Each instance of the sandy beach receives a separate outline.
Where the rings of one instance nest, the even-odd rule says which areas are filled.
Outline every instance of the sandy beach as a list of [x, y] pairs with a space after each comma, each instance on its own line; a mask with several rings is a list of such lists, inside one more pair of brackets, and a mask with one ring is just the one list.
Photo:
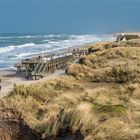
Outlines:
[[1, 70], [0, 73], [0, 77], [1, 81], [0, 86], [1, 84], [0, 98], [2, 98], [8, 95], [11, 90], [13, 89], [14, 85], [14, 84], [19, 85], [23, 84], [28, 85], [38, 82], [51, 79], [51, 78], [55, 78], [57, 76], [63, 76], [65, 75], [65, 71], [61, 69], [62, 70], [58, 70], [53, 73], [47, 73], [49, 74], [45, 77], [39, 80], [27, 80], [24, 76], [24, 74], [20, 73], [18, 73], [14, 70], [10, 70], [11, 69], [7, 70]]

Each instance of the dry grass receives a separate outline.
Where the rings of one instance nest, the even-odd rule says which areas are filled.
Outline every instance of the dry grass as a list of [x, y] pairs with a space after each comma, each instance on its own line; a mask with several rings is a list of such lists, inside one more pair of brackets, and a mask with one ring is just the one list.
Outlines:
[[[60, 130], [68, 130], [74, 132], [80, 131], [81, 134], [87, 139], [92, 138], [103, 139], [107, 138], [111, 140], [115, 136], [120, 139], [124, 137], [129, 137], [136, 138], [138, 134], [138, 128], [132, 128], [134, 121], [132, 117], [131, 109], [132, 105], [131, 100], [134, 100], [134, 98], [130, 99], [126, 102], [122, 97], [121, 99], [121, 94], [127, 93], [127, 87], [122, 87], [121, 90], [105, 88], [98, 88], [90, 89], [82, 87], [77, 83], [77, 81], [72, 78], [64, 78], [60, 79], [55, 79], [48, 82], [43, 83], [39, 83], [30, 87], [26, 86], [17, 86], [10, 95], [3, 100], [5, 106], [12, 107], [21, 112], [23, 117], [30, 127], [41, 133], [43, 138], [55, 137], [59, 134]], [[138, 86], [133, 85], [136, 89]], [[127, 128], [124, 133], [125, 126]]]
[[103, 82], [111, 82], [122, 83], [135, 82], [139, 82], [140, 74], [140, 70], [139, 63], [138, 65], [135, 61], [135, 63], [127, 63], [119, 65], [114, 66], [109, 70], [105, 71], [105, 73], [103, 75], [97, 76], [94, 77], [94, 81]]
[[77, 78], [78, 79], [83, 79], [81, 78], [92, 80], [94, 76], [93, 73], [93, 69], [91, 69], [91, 68], [84, 65], [77, 64], [73, 64], [71, 65], [67, 68], [66, 73], [68, 75], [72, 75], [72, 76]]
[[140, 59], [140, 48], [136, 47], [132, 48], [126, 47], [115, 47], [117, 48], [113, 48], [109, 49], [99, 52], [94, 53], [86, 56], [82, 58], [81, 57], [80, 63], [95, 69], [96, 67], [96, 69], [101, 68], [112, 67], [110, 66], [115, 65], [123, 62], [130, 61], [139, 61]]
[[[100, 46], [102, 49], [93, 54], [88, 55], [81, 59], [80, 62], [82, 64], [74, 64], [68, 67], [67, 71], [66, 71], [68, 75], [72, 75], [64, 78], [58, 78], [48, 81], [31, 85], [32, 86], [25, 86], [23, 85], [15, 87], [8, 97], [7, 97], [0, 102], [0, 106], [12, 107], [21, 112], [24, 119], [30, 126], [32, 128], [38, 132], [41, 133], [43, 138], [47, 138], [49, 139], [57, 137], [61, 130], [65, 133], [67, 131], [74, 133], [79, 132], [84, 136], [84, 140], [140, 140], [140, 84], [138, 83], [139, 75], [139, 63], [140, 49], [137, 47], [124, 46], [127, 44], [121, 44], [121, 47], [111, 47], [115, 44], [109, 43], [101, 45], [97, 46], [96, 45], [97, 49]], [[96, 87], [90, 80], [96, 80], [98, 75], [98, 82], [105, 82], [107, 83], [97, 83]], [[86, 83], [78, 79], [83, 79]], [[113, 83], [114, 87], [110, 85]], [[107, 82], [111, 82], [109, 85]]]
[[[77, 74], [77, 75], [82, 72], [82, 78], [86, 77], [86, 78], [93, 79], [93, 81], [104, 82], [112, 82], [123, 83], [135, 81], [135, 82], [139, 81], [139, 77], [140, 61], [140, 48], [135, 46], [132, 42], [124, 42], [120, 43], [120, 45], [117, 43], [107, 44], [102, 46], [102, 47], [109, 46], [107, 49], [103, 49], [102, 51], [98, 51], [90, 54], [81, 58], [79, 62], [82, 65], [80, 66], [78, 65], [70, 66], [67, 71], [69, 72], [69, 75], [75, 76]], [[116, 47], [112, 47], [116, 45], [119, 45]], [[85, 65], [87, 69], [84, 69]], [[74, 69], [76, 69], [75, 71], [74, 73]], [[126, 45], [129, 44], [128, 46]], [[128, 66], [127, 64], [128, 62]], [[91, 77], [92, 74], [92, 78]], [[93, 77], [94, 75], [94, 79]]]

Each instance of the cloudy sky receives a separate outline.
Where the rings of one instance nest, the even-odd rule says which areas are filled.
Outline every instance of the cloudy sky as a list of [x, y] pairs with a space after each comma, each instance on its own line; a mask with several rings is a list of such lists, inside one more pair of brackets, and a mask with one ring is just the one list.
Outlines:
[[0, 33], [83, 33], [90, 33], [88, 34], [95, 33], [109, 33], [119, 31], [140, 31], [140, 0], [0, 0]]

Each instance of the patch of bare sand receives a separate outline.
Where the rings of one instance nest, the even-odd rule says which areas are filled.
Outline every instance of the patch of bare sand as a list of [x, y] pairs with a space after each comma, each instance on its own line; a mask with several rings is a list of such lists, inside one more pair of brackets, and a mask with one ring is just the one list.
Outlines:
[[11, 90], [13, 89], [14, 85], [14, 84], [19, 85], [23, 84], [28, 85], [42, 81], [44, 81], [55, 78], [59, 76], [63, 76], [65, 75], [65, 71], [63, 70], [58, 70], [55, 72], [51, 74], [45, 75], [47, 76], [39, 80], [33, 81], [35, 80], [29, 80], [27, 81], [22, 73], [21, 72], [19, 76], [18, 72], [17, 74], [16, 71], [10, 70], [2, 70], [4, 71], [0, 71], [0, 77], [1, 81], [0, 86], [1, 84], [0, 98], [4, 98], [3, 97], [8, 95]]

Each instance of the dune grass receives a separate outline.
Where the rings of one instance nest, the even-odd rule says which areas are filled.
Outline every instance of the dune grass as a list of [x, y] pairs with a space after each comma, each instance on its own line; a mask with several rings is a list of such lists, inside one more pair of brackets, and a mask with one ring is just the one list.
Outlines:
[[[120, 91], [122, 93], [126, 90], [121, 89], [119, 92], [115, 89], [103, 88], [97, 87], [99, 88], [91, 89], [85, 88], [78, 83], [76, 79], [70, 78], [58, 78], [44, 83], [40, 83], [30, 86], [16, 86], [9, 96], [2, 100], [5, 106], [12, 107], [21, 112], [24, 119], [30, 126], [32, 128], [38, 132], [41, 133], [43, 138], [55, 137], [59, 134], [60, 130], [68, 130], [74, 133], [78, 131], [83, 135], [85, 139], [94, 138], [98, 138], [103, 139], [107, 137], [111, 140], [114, 135], [111, 130], [109, 130], [109, 127], [112, 127], [114, 130], [119, 128], [117, 127], [122, 127], [127, 126], [127, 132], [130, 132], [132, 130], [131, 137], [134, 138], [138, 135], [134, 133], [132, 127], [133, 121], [131, 111], [131, 106], [129, 106], [129, 101], [127, 101], [127, 106], [124, 101], [121, 97]], [[106, 132], [101, 132], [104, 127], [109, 131]], [[118, 133], [119, 138], [123, 138], [124, 135]], [[114, 123], [109, 123], [113, 119], [117, 121]], [[104, 133], [104, 135], [100, 134]]]
[[130, 62], [114, 66], [110, 69], [105, 71], [103, 75], [96, 76], [94, 77], [94, 81], [103, 82], [107, 82], [122, 83], [135, 82], [139, 82], [140, 74], [140, 69], [139, 64], [136, 63], [138, 62], [132, 63], [128, 63]]
[[67, 68], [66, 72], [69, 76], [54, 79], [44, 82], [37, 83], [29, 86], [22, 85], [20, 86], [15, 86], [8, 97], [6, 97], [0, 102], [0, 106], [12, 107], [19, 111], [24, 119], [31, 128], [42, 134], [42, 139], [55, 139], [61, 132], [65, 133], [68, 132], [72, 134], [79, 132], [84, 138], [84, 140], [140, 140], [140, 98], [139, 67], [140, 49], [135, 45], [131, 48], [132, 43], [128, 45], [128, 48], [126, 43], [118, 45], [117, 47], [112, 43], [108, 43], [106, 44], [100, 44], [95, 47], [99, 48], [100, 46], [100, 50], [92, 54], [90, 54], [80, 59], [80, 64], [72, 64]]
[[90, 67], [83, 65], [77, 64], [74, 64], [70, 65], [66, 71], [67, 76], [68, 75], [71, 75], [76, 78], [79, 79], [92, 80], [94, 76], [93, 73], [93, 69], [90, 68]]

